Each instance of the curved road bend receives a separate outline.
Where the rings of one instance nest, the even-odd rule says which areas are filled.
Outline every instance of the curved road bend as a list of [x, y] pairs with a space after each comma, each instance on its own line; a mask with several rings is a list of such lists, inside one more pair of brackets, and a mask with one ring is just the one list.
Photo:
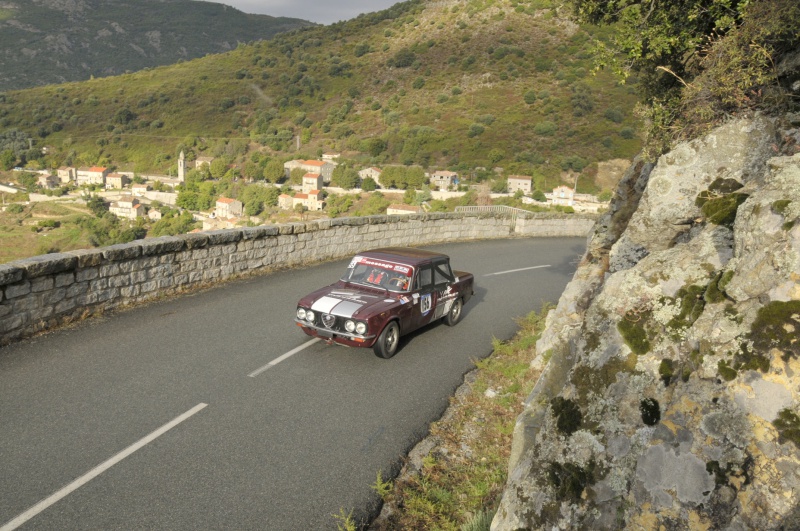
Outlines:
[[492, 337], [509, 339], [517, 329], [514, 319], [557, 299], [572, 275], [586, 244], [582, 237], [485, 241], [434, 246], [430, 248], [450, 254], [454, 267], [475, 274], [477, 289], [457, 327], [435, 324], [402, 340], [400, 352], [390, 360], [379, 359], [370, 351], [312, 342], [292, 323], [296, 301], [308, 291], [336, 280], [347, 265], [345, 260], [228, 283], [214, 289], [121, 312], [0, 349], [0, 529], [259, 529], [282, 530], [335, 529], [340, 509], [362, 519], [374, 514], [380, 502], [371, 487], [379, 470], [385, 479], [397, 472], [401, 458], [427, 431], [430, 422], [438, 418], [475, 359], [490, 354]]

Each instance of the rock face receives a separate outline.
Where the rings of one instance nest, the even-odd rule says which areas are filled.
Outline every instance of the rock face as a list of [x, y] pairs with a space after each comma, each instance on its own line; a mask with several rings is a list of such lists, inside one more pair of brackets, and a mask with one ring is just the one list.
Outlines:
[[610, 212], [597, 224], [583, 262], [550, 317], [533, 363], [547, 365], [517, 423], [508, 484], [491, 529], [800, 529], [800, 221], [800, 156], [791, 140], [799, 135], [768, 118], [732, 121], [706, 137], [677, 146], [653, 167], [636, 161], [621, 182]]

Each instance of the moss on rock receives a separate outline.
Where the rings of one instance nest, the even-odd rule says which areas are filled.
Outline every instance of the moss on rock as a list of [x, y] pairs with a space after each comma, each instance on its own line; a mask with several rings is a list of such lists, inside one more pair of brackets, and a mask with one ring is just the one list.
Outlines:
[[634, 353], [638, 355], [644, 355], [650, 351], [651, 346], [645, 326], [650, 316], [650, 312], [646, 312], [636, 313], [629, 310], [624, 317], [617, 323], [617, 327], [625, 342]]
[[780, 436], [783, 441], [790, 441], [800, 448], [800, 416], [795, 412], [789, 409], [784, 409], [779, 412], [778, 418], [772, 423], [779, 432]]
[[556, 426], [559, 432], [566, 435], [570, 435], [580, 428], [582, 421], [582, 415], [579, 406], [574, 401], [560, 397], [556, 397], [550, 401], [553, 414], [556, 418]]
[[780, 351], [785, 362], [792, 358], [800, 358], [800, 301], [774, 301], [760, 308], [754, 321], [749, 336], [755, 350], [766, 352], [774, 348]]

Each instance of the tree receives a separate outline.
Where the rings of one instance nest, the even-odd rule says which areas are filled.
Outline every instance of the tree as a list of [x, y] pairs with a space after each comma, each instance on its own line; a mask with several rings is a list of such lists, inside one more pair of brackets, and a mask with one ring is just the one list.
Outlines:
[[228, 170], [228, 164], [224, 159], [220, 158], [215, 158], [211, 163], [209, 169], [212, 177], [216, 179], [220, 179]]
[[347, 190], [358, 187], [359, 177], [358, 172], [353, 168], [347, 167], [343, 165], [339, 165], [334, 169], [331, 184]]
[[95, 216], [100, 217], [108, 212], [108, 207], [105, 202], [100, 196], [96, 195], [87, 195], [83, 197], [83, 198], [87, 206], [90, 210]]
[[16, 158], [12, 150], [8, 149], [0, 153], [0, 167], [2, 170], [7, 171], [13, 168], [16, 161]]
[[290, 171], [289, 183], [293, 185], [301, 185], [303, 176], [308, 172], [300, 168], [295, 168]]
[[263, 176], [266, 181], [272, 183], [278, 183], [283, 181], [285, 177], [285, 172], [284, 168], [283, 163], [277, 160], [270, 160], [266, 165], [263, 170]]
[[361, 185], [361, 189], [366, 192], [370, 192], [377, 189], [377, 183], [370, 177], [366, 177], [368, 178], [363, 179]]
[[698, 53], [712, 35], [724, 35], [739, 23], [749, 2], [745, 0], [690, 0], [683, 2], [666, 2], [654, 3], [649, 0], [572, 0], [573, 6], [580, 20], [594, 24], [615, 24], [609, 47], [600, 47], [600, 66], [611, 66], [617, 73], [626, 77], [632, 70], [642, 74], [641, 80], [648, 100], [664, 95], [670, 91], [681, 86], [681, 81], [688, 81], [690, 72], [697, 72]]

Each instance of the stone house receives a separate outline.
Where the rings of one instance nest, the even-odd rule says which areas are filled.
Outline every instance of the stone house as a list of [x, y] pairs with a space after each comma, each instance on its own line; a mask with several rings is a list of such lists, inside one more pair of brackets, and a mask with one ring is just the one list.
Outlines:
[[37, 184], [43, 188], [52, 189], [58, 187], [61, 183], [61, 181], [57, 175], [39, 175], [37, 178]]
[[337, 164], [328, 161], [310, 160], [294, 160], [284, 163], [284, 169], [286, 178], [289, 178], [292, 170], [298, 168], [307, 172], [321, 175], [324, 184], [330, 183], [333, 171]]
[[358, 173], [359, 177], [363, 180], [367, 178], [372, 178], [380, 187], [380, 177], [382, 173], [382, 170], [376, 167], [370, 167], [360, 170]]
[[458, 174], [451, 171], [441, 170], [433, 173], [430, 178], [430, 183], [432, 187], [436, 187], [440, 190], [446, 190], [458, 183]]
[[313, 190], [320, 190], [323, 184], [323, 180], [322, 175], [313, 173], [307, 173], [303, 176], [302, 183], [302, 193], [308, 193]]
[[296, 207], [299, 204], [304, 206], [308, 211], [319, 211], [323, 209], [324, 203], [321, 199], [321, 192], [318, 190], [312, 190], [307, 193], [299, 193], [294, 195], [292, 202], [292, 208]]
[[152, 189], [149, 184], [132, 184], [131, 189], [134, 196], [140, 197], [144, 197], [147, 191]]
[[563, 185], [557, 187], [553, 190], [551, 200], [554, 205], [570, 206], [574, 206], [574, 190], [567, 186]]
[[293, 207], [293, 199], [291, 195], [285, 194], [280, 194], [278, 198], [278, 204], [279, 208], [286, 210], [291, 210]]
[[106, 189], [121, 189], [128, 185], [130, 181], [126, 175], [118, 173], [111, 173], [107, 175], [105, 185]]
[[61, 181], [62, 184], [67, 184], [76, 181], [76, 169], [72, 167], [66, 167], [64, 166], [57, 169], [57, 175]]
[[81, 167], [77, 169], [76, 176], [77, 185], [91, 185], [96, 184], [105, 185], [105, 178], [108, 173], [108, 168], [104, 167], [95, 166], [91, 167]]
[[210, 166], [214, 159], [214, 157], [197, 157], [195, 160], [195, 169], [201, 169], [203, 165], [206, 165], [210, 167]]
[[508, 192], [513, 194], [519, 191], [526, 195], [530, 195], [532, 191], [532, 177], [514, 175], [507, 178], [507, 188]]
[[228, 218], [241, 217], [243, 214], [243, 202], [231, 198], [221, 197], [216, 202], [215, 214], [217, 218], [221, 218], [223, 219]]
[[130, 219], [134, 220], [140, 217], [144, 216], [144, 206], [140, 203], [138, 199], [131, 196], [122, 196], [118, 201], [112, 202], [109, 208], [109, 212], [116, 215], [117, 217]]

